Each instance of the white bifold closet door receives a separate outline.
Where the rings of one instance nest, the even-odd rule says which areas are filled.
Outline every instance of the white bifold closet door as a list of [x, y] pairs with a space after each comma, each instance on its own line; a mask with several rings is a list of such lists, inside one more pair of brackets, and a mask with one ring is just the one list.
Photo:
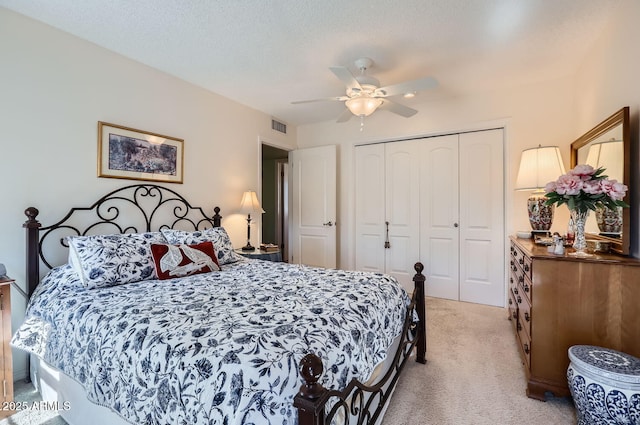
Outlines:
[[385, 144], [385, 208], [386, 214], [385, 233], [388, 226], [388, 247], [385, 251], [385, 269], [387, 273], [394, 276], [410, 294], [414, 287], [412, 279], [415, 274], [414, 264], [420, 260], [419, 243], [419, 190], [420, 140]]
[[503, 307], [505, 303], [505, 263], [504, 185], [503, 129], [490, 130], [459, 134], [460, 232], [460, 258], [464, 260], [460, 264], [460, 300]]
[[505, 306], [504, 254], [503, 129], [497, 129], [402, 141], [359, 146], [355, 150], [356, 212], [356, 269], [389, 273], [397, 278], [409, 292], [412, 288], [413, 265], [417, 261], [423, 262], [427, 279], [426, 294], [430, 296], [500, 306]]
[[418, 196], [419, 144], [413, 141], [400, 143], [383, 143], [357, 147], [355, 164], [356, 184], [356, 269], [386, 273], [395, 277], [408, 292], [413, 288], [412, 278], [415, 273], [413, 266], [419, 259], [419, 200]]
[[420, 172], [420, 244], [421, 256], [425, 269], [424, 273], [428, 278], [428, 284], [425, 288], [427, 296], [459, 300], [459, 267], [460, 259], [459, 246], [460, 224], [459, 215], [458, 142], [459, 134], [424, 139], [421, 151]]
[[425, 266], [425, 275], [427, 279], [426, 292], [428, 296], [499, 306], [504, 306], [505, 294], [504, 265], [504, 228], [503, 129], [496, 129], [429, 138], [425, 139], [422, 146], [420, 176], [420, 217], [421, 229], [420, 250]]

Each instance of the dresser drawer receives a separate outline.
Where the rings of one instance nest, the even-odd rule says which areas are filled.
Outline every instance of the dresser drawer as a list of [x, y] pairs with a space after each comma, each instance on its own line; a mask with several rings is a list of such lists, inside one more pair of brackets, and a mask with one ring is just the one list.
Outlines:
[[517, 333], [518, 323], [518, 315], [517, 302], [515, 296], [511, 290], [509, 290], [508, 305], [508, 312], [509, 316], [508, 317], [512, 324], [515, 333]]
[[518, 286], [518, 273], [510, 270], [509, 275], [509, 290], [513, 292], [515, 290], [517, 290]]
[[530, 281], [532, 278], [532, 260], [529, 256], [523, 255], [522, 259], [523, 257], [522, 267], [525, 277], [527, 277]]
[[512, 245], [511, 247], [510, 268], [511, 273], [510, 276], [510, 286], [512, 278], [519, 287], [519, 290], [514, 292], [523, 296], [526, 296], [530, 304], [532, 299], [532, 286], [531, 282], [532, 276], [532, 261], [530, 257], [524, 254], [516, 247]]
[[518, 339], [519, 345], [523, 358], [525, 361], [527, 369], [530, 370], [531, 364], [531, 340], [526, 332], [519, 330], [518, 333]]
[[521, 297], [516, 299], [518, 311], [518, 320], [521, 326], [518, 329], [519, 333], [522, 332], [526, 332], [529, 340], [531, 339], [531, 309], [529, 301], [526, 297]]
[[532, 295], [533, 287], [532, 283], [531, 278], [525, 275], [521, 285], [522, 287], [522, 291], [525, 295], [530, 305], [532, 302]]

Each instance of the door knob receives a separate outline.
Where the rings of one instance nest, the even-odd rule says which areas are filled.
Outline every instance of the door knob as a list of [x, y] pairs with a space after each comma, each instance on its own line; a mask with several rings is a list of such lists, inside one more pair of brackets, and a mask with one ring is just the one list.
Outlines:
[[454, 223], [454, 227], [456, 228], [460, 226], [459, 225], [456, 221], [456, 223]]
[[327, 226], [330, 227], [334, 225], [335, 224], [331, 221], [330, 221], [326, 223], [323, 223], [323, 226]]

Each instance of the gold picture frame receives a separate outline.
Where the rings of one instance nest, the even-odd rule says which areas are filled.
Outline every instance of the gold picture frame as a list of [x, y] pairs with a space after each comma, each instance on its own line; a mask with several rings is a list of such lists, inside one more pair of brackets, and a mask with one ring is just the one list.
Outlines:
[[185, 140], [100, 121], [98, 121], [98, 177], [127, 179], [174, 183], [183, 183], [183, 161], [184, 157], [183, 148], [184, 141]]

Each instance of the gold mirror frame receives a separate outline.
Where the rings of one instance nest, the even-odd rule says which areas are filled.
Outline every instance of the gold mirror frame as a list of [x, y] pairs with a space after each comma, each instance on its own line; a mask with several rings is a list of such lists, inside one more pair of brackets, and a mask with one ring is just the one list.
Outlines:
[[[631, 146], [629, 116], [629, 107], [624, 107], [576, 140], [571, 145], [571, 169], [577, 165], [578, 155], [578, 150], [592, 142], [596, 141], [608, 132], [613, 130], [620, 126], [623, 145], [623, 183], [630, 187], [631, 171]], [[597, 239], [606, 240], [611, 243], [611, 250], [622, 255], [629, 255], [630, 249], [630, 208], [623, 208], [623, 220], [622, 233], [620, 238], [613, 238], [604, 236], [597, 234], [588, 234], [588, 237]], [[630, 204], [629, 199], [630, 190], [628, 190], [624, 200], [628, 204]]]

